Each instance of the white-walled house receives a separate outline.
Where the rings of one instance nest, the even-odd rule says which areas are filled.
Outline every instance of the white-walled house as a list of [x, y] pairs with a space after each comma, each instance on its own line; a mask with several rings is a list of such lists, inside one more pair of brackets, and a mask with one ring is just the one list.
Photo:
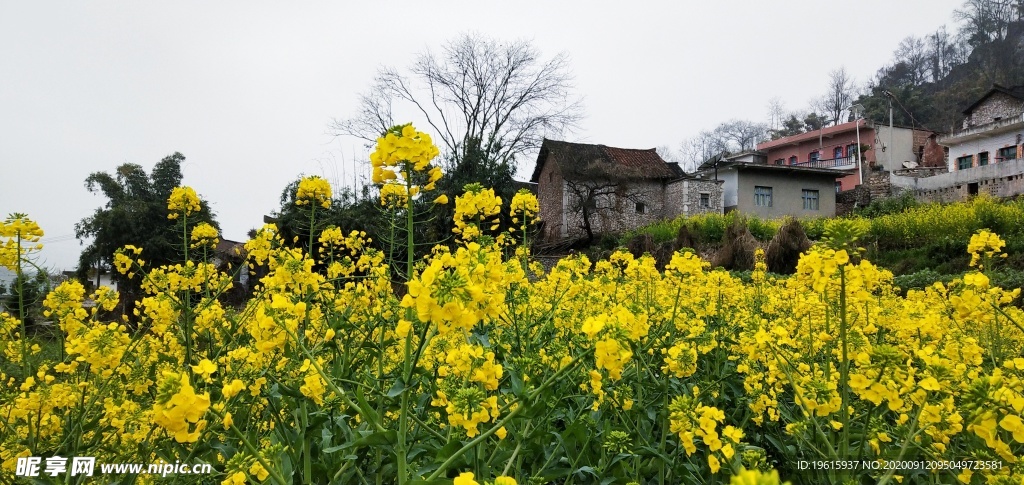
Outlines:
[[1008, 88], [996, 85], [963, 112], [965, 116], [962, 130], [938, 138], [939, 143], [949, 148], [948, 167], [950, 172], [975, 168], [1024, 158], [1022, 151], [1024, 140], [1024, 86]]

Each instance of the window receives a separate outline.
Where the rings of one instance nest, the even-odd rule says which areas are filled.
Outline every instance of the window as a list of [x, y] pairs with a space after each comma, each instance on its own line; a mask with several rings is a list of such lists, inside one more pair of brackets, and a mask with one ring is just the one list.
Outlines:
[[834, 159], [839, 159], [843, 158], [843, 148], [840, 146], [834, 148]]
[[969, 156], [965, 156], [957, 158], [957, 166], [958, 170], [963, 170], [968, 169], [972, 167], [972, 156], [967, 155]]
[[642, 202], [637, 202], [635, 205], [635, 209], [637, 213], [644, 214], [646, 211], [646, 207], [644, 203]]
[[796, 165], [797, 163], [797, 157], [795, 156], [791, 156], [789, 159], [789, 164], [792, 165]]
[[772, 187], [760, 186], [755, 186], [754, 191], [754, 205], [760, 207], [772, 207]]
[[710, 198], [710, 194], [708, 193], [701, 193], [700, 196], [700, 207], [705, 208], [709, 208], [711, 207]]
[[837, 194], [841, 192], [842, 190], [842, 184], [840, 181], [836, 181], [835, 184], [835, 191]]
[[803, 210], [819, 210], [819, 190], [814, 190], [805, 189], [802, 190]]
[[817, 162], [819, 159], [819, 152], [816, 150], [809, 153], [809, 162], [812, 163]]
[[989, 157], [989, 152], [985, 151], [987, 152], [980, 152], [978, 155], [978, 166], [983, 166], [988, 165]]
[[776, 161], [775, 159], [775, 164], [778, 165], [784, 165], [785, 163], [785, 159], [777, 159]]
[[549, 172], [549, 178], [548, 176], [549, 182], [553, 182], [554, 178], [554, 172]]
[[846, 156], [850, 157], [855, 156], [855, 155], [857, 151], [857, 145], [855, 144], [848, 144], [846, 147]]
[[998, 156], [997, 161], [1013, 160], [1017, 158], [1017, 151], [1015, 146], [1010, 146], [998, 150]]

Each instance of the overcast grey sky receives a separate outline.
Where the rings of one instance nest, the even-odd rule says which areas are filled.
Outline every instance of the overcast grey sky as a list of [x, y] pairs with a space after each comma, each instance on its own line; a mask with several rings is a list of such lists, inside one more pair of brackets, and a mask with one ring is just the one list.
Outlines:
[[[582, 95], [586, 117], [570, 140], [633, 148], [670, 146], [730, 118], [766, 120], [768, 99], [778, 95], [789, 109], [804, 109], [809, 99], [824, 92], [829, 70], [843, 66], [862, 84], [889, 60], [899, 41], [908, 35], [924, 35], [951, 21], [960, 0], [760, 1], [696, 1], [336, 2], [27, 2], [0, 0], [0, 217], [12, 212], [26, 212], [46, 230], [44, 263], [51, 268], [73, 269], [81, 246], [72, 237], [74, 224], [106, 201], [84, 189], [83, 181], [90, 172], [111, 170], [128, 161], [150, 169], [163, 157], [178, 150], [187, 157], [183, 180], [210, 201], [227, 239], [244, 240], [248, 229], [261, 226], [262, 216], [276, 209], [283, 186], [303, 173], [351, 180], [354, 160], [365, 155], [360, 141], [329, 136], [329, 122], [354, 114], [358, 94], [367, 88], [379, 65], [407, 66], [424, 49], [439, 50], [444, 41], [469, 30], [501, 39], [530, 38], [546, 59], [562, 50], [569, 55], [578, 95]], [[519, 173], [528, 175], [535, 160], [522, 159]]]

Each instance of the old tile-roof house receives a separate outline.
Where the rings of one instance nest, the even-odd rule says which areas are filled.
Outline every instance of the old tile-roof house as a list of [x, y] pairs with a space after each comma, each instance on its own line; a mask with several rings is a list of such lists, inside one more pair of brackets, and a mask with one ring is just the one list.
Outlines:
[[721, 183], [688, 176], [676, 164], [667, 162], [653, 149], [627, 149], [594, 144], [574, 143], [544, 139], [531, 180], [536, 183], [544, 236], [548, 240], [581, 237], [626, 230], [678, 215], [706, 212], [721, 212]]

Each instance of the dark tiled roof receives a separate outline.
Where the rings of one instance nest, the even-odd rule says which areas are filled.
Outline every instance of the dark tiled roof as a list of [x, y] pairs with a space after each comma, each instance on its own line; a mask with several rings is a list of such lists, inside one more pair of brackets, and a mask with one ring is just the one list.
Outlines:
[[518, 192], [519, 190], [526, 189], [535, 195], [537, 194], [537, 184], [532, 182], [513, 180], [512, 183], [512, 187], [515, 192]]
[[245, 254], [244, 243], [236, 241], [226, 240], [220, 240], [216, 246], [215, 251], [218, 254], [233, 257], [243, 257]]
[[537, 182], [544, 164], [549, 158], [555, 162], [563, 176], [569, 179], [584, 177], [623, 179], [672, 179], [680, 177], [681, 170], [677, 164], [670, 164], [660, 157], [654, 149], [630, 149], [611, 147], [603, 145], [574, 143], [544, 139], [531, 180]]
[[979, 98], [967, 108], [963, 112], [965, 115], [970, 113], [980, 104], [990, 96], [995, 93], [1002, 93], [1021, 100], [1024, 100], [1024, 85], [1016, 86], [1007, 88], [997, 84], [993, 84], [991, 89]]

